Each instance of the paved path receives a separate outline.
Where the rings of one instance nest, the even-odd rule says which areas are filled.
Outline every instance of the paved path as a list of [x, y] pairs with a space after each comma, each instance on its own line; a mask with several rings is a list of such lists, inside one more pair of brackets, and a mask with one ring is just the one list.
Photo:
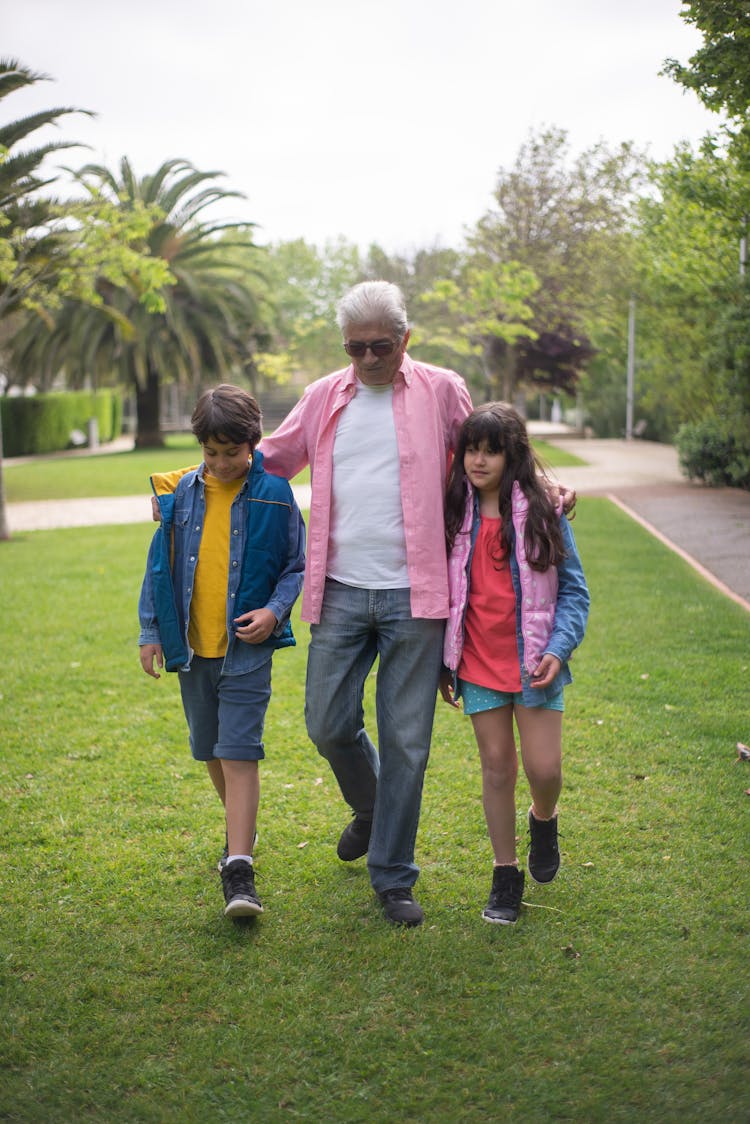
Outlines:
[[587, 466], [556, 469], [557, 478], [583, 495], [605, 495], [679, 554], [726, 594], [750, 611], [750, 492], [727, 488], [710, 488], [689, 482], [680, 472], [676, 450], [671, 446], [642, 441], [586, 439], [567, 439], [554, 442], [587, 462]]
[[[541, 436], [587, 461], [585, 467], [557, 468], [556, 477], [582, 495], [606, 495], [684, 558], [726, 594], [750, 611], [750, 492], [733, 489], [711, 489], [689, 483], [680, 473], [675, 448], [651, 442], [569, 438], [559, 439], [557, 431], [539, 428]], [[151, 521], [149, 498], [144, 494], [128, 497], [8, 504], [8, 521], [12, 533], [51, 528]], [[294, 487], [300, 508], [309, 507], [309, 485]]]

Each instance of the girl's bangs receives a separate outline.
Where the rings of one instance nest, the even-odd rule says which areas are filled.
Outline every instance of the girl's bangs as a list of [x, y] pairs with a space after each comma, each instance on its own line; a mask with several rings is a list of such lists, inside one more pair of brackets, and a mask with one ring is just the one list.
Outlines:
[[478, 447], [485, 443], [491, 453], [504, 452], [504, 446], [502, 428], [497, 418], [487, 413], [482, 413], [464, 423], [466, 428], [464, 432], [466, 445]]

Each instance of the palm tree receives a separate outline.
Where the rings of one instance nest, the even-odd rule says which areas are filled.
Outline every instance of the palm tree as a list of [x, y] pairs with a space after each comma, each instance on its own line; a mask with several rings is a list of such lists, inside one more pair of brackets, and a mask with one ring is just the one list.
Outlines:
[[69, 301], [60, 311], [50, 332], [21, 330], [14, 355], [21, 366], [52, 374], [63, 368], [69, 382], [74, 385], [92, 376], [102, 382], [113, 380], [136, 391], [137, 447], [163, 445], [160, 418], [160, 386], [168, 380], [198, 386], [203, 380], [235, 377], [252, 371], [252, 353], [265, 334], [246, 265], [228, 251], [236, 245], [251, 246], [248, 234], [254, 224], [204, 220], [203, 211], [213, 203], [240, 196], [213, 183], [220, 173], [199, 171], [185, 160], [168, 160], [152, 175], [138, 179], [126, 157], [121, 161], [119, 178], [101, 165], [87, 165], [76, 175], [80, 182], [106, 194], [122, 208], [157, 207], [161, 217], [153, 221], [145, 240], [150, 254], [166, 261], [175, 282], [163, 290], [165, 309], [159, 313], [149, 312], [139, 301], [139, 292], [129, 283], [100, 282], [99, 291], [103, 302], [99, 308], [86, 308]]
[[[39, 190], [48, 186], [54, 180], [42, 178], [40, 169], [47, 156], [56, 151], [76, 146], [75, 142], [50, 142], [18, 152], [17, 145], [44, 126], [55, 124], [66, 114], [88, 112], [68, 107], [57, 107], [0, 126], [0, 319], [17, 309], [24, 299], [37, 294], [52, 283], [59, 269], [61, 255], [65, 254], [65, 236], [48, 226], [54, 205], [53, 199], [38, 197]], [[16, 91], [46, 79], [46, 75], [35, 73], [14, 59], [0, 59], [0, 101]], [[0, 422], [0, 541], [9, 539], [2, 474], [2, 428]]]

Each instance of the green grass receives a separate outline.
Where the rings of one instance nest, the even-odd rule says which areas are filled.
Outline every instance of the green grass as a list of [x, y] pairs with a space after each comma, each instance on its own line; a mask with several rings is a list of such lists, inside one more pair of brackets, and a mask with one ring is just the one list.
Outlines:
[[[96, 456], [62, 456], [35, 459], [31, 462], [16, 464], [6, 462], [4, 476], [6, 498], [9, 503], [14, 502], [127, 495], [150, 494], [149, 476], [153, 473], [198, 463], [201, 459], [199, 447], [192, 435], [168, 435], [166, 448], [158, 450], [137, 450], [115, 453], [103, 453]], [[534, 445], [549, 467], [561, 467], [585, 463], [563, 450], [541, 442]], [[308, 468], [294, 479], [296, 483], [309, 482], [310, 474]]]
[[[348, 816], [327, 767], [307, 742], [302, 715], [306, 626], [297, 624], [299, 647], [277, 654], [267, 729], [257, 858], [264, 917], [244, 925], [224, 920], [215, 863], [223, 841], [222, 817], [203, 770], [189, 758], [176, 678], [148, 679], [137, 664], [136, 600], [150, 528], [140, 526], [25, 533], [2, 545], [0, 829], [3, 846], [3, 906], [0, 912], [4, 1031], [0, 1048], [0, 1116], [3, 1120], [59, 1122], [352, 1121], [740, 1121], [750, 1112], [747, 1078], [747, 827], [750, 766], [736, 763], [735, 741], [750, 741], [750, 618], [604, 499], [583, 499], [574, 525], [594, 598], [589, 634], [576, 658], [565, 723], [566, 778], [561, 817], [563, 868], [551, 887], [527, 886], [521, 919], [512, 930], [482, 923], [492, 864], [481, 809], [478, 763], [467, 719], [439, 705], [417, 848], [425, 926], [408, 932], [388, 929], [372, 897], [363, 862], [345, 866], [335, 858], [336, 839]], [[519, 835], [529, 794], [519, 783]]]
[[[200, 447], [192, 435], [168, 435], [166, 448], [104, 453], [93, 456], [62, 456], [39, 458], [25, 463], [15, 464], [11, 461], [4, 466], [4, 480], [6, 499], [9, 503], [74, 498], [151, 494], [150, 474], [199, 463], [201, 459]], [[295, 477], [296, 482], [309, 481], [309, 469]]]

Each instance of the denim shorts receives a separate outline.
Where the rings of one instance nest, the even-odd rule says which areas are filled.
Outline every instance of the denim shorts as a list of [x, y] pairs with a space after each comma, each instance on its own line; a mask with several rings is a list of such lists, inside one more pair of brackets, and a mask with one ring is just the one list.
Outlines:
[[[469, 715], [506, 706], [511, 704], [524, 706], [522, 692], [504, 692], [476, 685], [461, 678], [460, 683], [464, 714]], [[539, 709], [546, 709], [564, 712], [564, 703], [563, 688], [550, 699], [539, 704]]]
[[218, 759], [237, 760], [259, 760], [264, 758], [263, 731], [266, 712], [271, 693], [271, 658], [255, 670], [243, 675], [225, 676], [221, 674], [223, 658], [205, 658], [194, 655], [189, 670], [178, 672], [184, 712], [188, 723], [192, 756], [199, 761]]

